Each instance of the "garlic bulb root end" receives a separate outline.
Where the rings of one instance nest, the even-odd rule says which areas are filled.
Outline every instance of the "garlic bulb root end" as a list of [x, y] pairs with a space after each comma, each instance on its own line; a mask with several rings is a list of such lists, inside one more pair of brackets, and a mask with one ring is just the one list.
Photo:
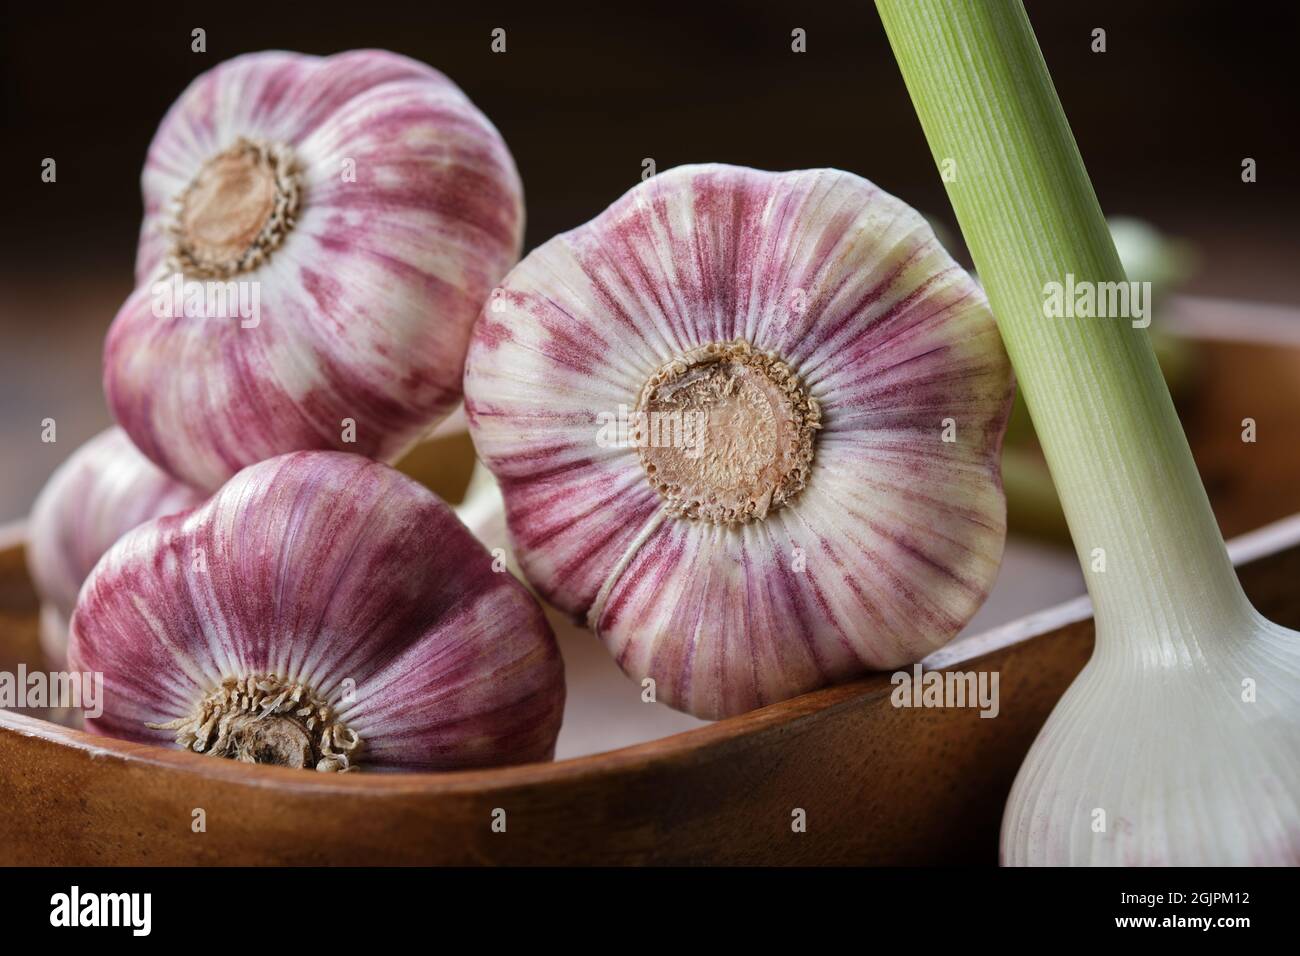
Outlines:
[[669, 515], [728, 526], [760, 519], [795, 498], [806, 485], [813, 460], [815, 436], [821, 426], [819, 406], [787, 364], [773, 353], [756, 350], [744, 339], [701, 346], [671, 360], [650, 377], [640, 392], [638, 429], [649, 428], [651, 433], [634, 435], [638, 453], [650, 483], [662, 497]]
[[151, 729], [176, 731], [176, 743], [187, 750], [254, 763], [317, 769], [323, 772], [345, 772], [356, 769], [353, 764], [361, 749], [362, 739], [339, 720], [330, 705], [305, 684], [290, 682], [274, 674], [254, 674], [242, 678], [229, 677], [200, 701], [192, 713], [167, 723], [145, 723]]
[[191, 183], [175, 198], [175, 219], [169, 229], [173, 244], [167, 263], [169, 271], [206, 278], [226, 278], [251, 271], [263, 263], [294, 227], [301, 205], [300, 175], [294, 153], [290, 146], [242, 137], [231, 147], [208, 160]]

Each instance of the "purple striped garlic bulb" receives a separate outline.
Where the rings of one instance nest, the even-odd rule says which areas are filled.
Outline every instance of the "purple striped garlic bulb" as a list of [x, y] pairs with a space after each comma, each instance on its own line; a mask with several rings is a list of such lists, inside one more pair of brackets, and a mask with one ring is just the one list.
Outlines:
[[920, 215], [862, 178], [832, 169], [770, 174], [721, 164], [672, 169], [634, 188], [593, 221], [544, 243], [511, 272], [478, 319], [467, 361], [465, 388], [468, 422], [479, 455], [500, 481], [519, 565], [544, 597], [593, 628], [628, 675], [672, 706], [709, 719], [732, 715], [859, 674], [916, 661], [954, 636], [982, 603], [998, 570], [1006, 529], [998, 456], [1013, 391], [1013, 376], [983, 293], [942, 248]]
[[516, 579], [495, 569], [493, 559], [436, 495], [386, 465], [342, 452], [297, 452], [244, 468], [201, 508], [140, 526], [112, 547], [88, 579], [71, 620], [70, 666], [104, 674], [104, 714], [85, 723], [94, 732], [245, 761], [333, 771], [356, 769], [442, 770], [551, 759], [565, 697], [561, 658], [541, 608]]
[[150, 519], [186, 510], [204, 501], [205, 495], [172, 479], [139, 452], [121, 429], [113, 426], [78, 448], [52, 475], [35, 501], [28, 526], [26, 554], [29, 570], [41, 600], [40, 640], [48, 665], [59, 670], [65, 663], [68, 620], [84, 580], [108, 548], [129, 530]]
[[213, 490], [244, 466], [292, 450], [337, 449], [392, 461], [421, 437], [460, 400], [463, 360], [472, 323], [489, 291], [519, 257], [523, 223], [522, 188], [512, 157], [497, 130], [448, 78], [428, 66], [391, 53], [367, 49], [321, 58], [280, 51], [239, 56], [199, 76], [168, 111], [150, 147], [143, 176], [145, 214], [137, 254], [136, 288], [119, 311], [106, 338], [104, 384], [110, 410], [141, 450], [167, 472], [197, 487]]

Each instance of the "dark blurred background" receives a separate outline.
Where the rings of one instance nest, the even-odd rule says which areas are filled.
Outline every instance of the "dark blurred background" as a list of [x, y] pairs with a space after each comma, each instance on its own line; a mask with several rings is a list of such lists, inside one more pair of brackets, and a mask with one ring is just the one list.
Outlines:
[[[953, 218], [873, 6], [870, 2], [638, 4], [396, 4], [377, 2], [169, 4], [9, 4], [0, 59], [5, 97], [3, 255], [0, 259], [0, 454], [0, 522], [21, 516], [51, 468], [109, 420], [99, 393], [99, 349], [104, 330], [129, 290], [140, 211], [138, 177], [148, 143], [165, 110], [193, 77], [231, 55], [273, 47], [323, 54], [359, 47], [385, 47], [427, 61], [450, 75], [498, 126], [513, 151], [526, 187], [529, 247], [587, 220], [640, 179], [642, 159], [653, 158], [659, 170], [686, 162], [723, 161], [773, 169], [834, 166], [860, 173], [949, 225]], [[1195, 243], [1202, 261], [1189, 292], [1300, 305], [1295, 71], [1300, 9], [1296, 4], [1112, 0], [1078, 3], [1029, 0], [1029, 13], [1106, 213], [1137, 215]], [[59, 421], [58, 445], [39, 444], [40, 419]], [[1258, 161], [1258, 183], [1242, 184], [1239, 164], [1247, 155]], [[41, 160], [57, 159], [57, 183], [41, 183]], [[491, 30], [507, 30], [507, 53], [490, 52]], [[207, 52], [191, 53], [191, 29], [206, 29]], [[1092, 53], [1092, 29], [1107, 30], [1107, 53]], [[806, 30], [807, 53], [791, 52], [791, 30]]]

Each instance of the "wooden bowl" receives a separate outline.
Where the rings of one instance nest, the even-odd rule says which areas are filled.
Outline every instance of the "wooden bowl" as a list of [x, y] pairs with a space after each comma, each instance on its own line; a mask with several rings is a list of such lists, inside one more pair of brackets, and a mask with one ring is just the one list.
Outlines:
[[[647, 863], [848, 864], [993, 863], [1004, 800], [1025, 753], [1054, 704], [1092, 652], [1092, 625], [1086, 597], [953, 645], [930, 658], [928, 667], [1000, 672], [1000, 710], [996, 719], [982, 719], [974, 709], [899, 709], [891, 705], [889, 676], [884, 674], [801, 697], [654, 742], [594, 756], [500, 770], [410, 775], [332, 775], [256, 766], [95, 736], [0, 710], [0, 863], [12, 864], [624, 864]], [[1300, 628], [1300, 521], [1300, 515], [1234, 544], [1245, 588], [1265, 615]], [[0, 549], [0, 635], [7, 650], [34, 645], [36, 597], [25, 584], [21, 545]], [[806, 833], [792, 830], [792, 813], [806, 813]], [[197, 809], [204, 810], [206, 832], [192, 831]], [[493, 831], [497, 811], [505, 810], [505, 832]]]
[[[927, 668], [999, 672], [1000, 713], [983, 720], [976, 709], [894, 708], [890, 675], [881, 674], [640, 745], [558, 762], [487, 771], [399, 775], [333, 775], [255, 766], [91, 735], [18, 713], [0, 710], [0, 864], [625, 864], [644, 863], [847, 864], [994, 863], [1002, 809], [1015, 773], [1049, 711], [1091, 654], [1093, 638], [1089, 603], [1083, 598], [950, 645], [927, 660]], [[1207, 388], [1224, 392], [1188, 421], [1194, 447], [1225, 527], [1300, 509], [1300, 443], [1281, 449], [1274, 440], [1245, 447], [1218, 434], [1249, 414], [1294, 437], [1300, 419], [1300, 352], [1241, 342], [1206, 346]], [[1298, 515], [1237, 540], [1232, 549], [1247, 591], [1263, 613], [1290, 627], [1300, 627], [1300, 519]], [[25, 569], [20, 529], [0, 535], [0, 670], [13, 671], [20, 661], [37, 668], [37, 601]], [[1282, 379], [1239, 374], [1263, 364], [1288, 374]], [[1278, 407], [1281, 391], [1293, 396], [1290, 409]], [[1238, 385], [1254, 396], [1238, 402]], [[807, 827], [792, 826], [801, 811]]]

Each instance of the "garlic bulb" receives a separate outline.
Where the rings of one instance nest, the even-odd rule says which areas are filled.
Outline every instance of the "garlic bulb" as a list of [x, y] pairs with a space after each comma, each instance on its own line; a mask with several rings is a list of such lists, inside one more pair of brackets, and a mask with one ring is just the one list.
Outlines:
[[774, 174], [718, 164], [672, 169], [636, 187], [593, 221], [538, 248], [510, 273], [479, 317], [466, 363], [466, 412], [478, 454], [501, 482], [516, 554], [526, 575], [548, 600], [592, 626], [629, 677], [654, 683], [657, 699], [704, 718], [731, 715], [874, 669], [917, 660], [955, 635], [983, 601], [998, 568], [1006, 525], [997, 458], [1013, 388], [1012, 375], [981, 291], [941, 248], [919, 214], [858, 176], [832, 169]]
[[1265, 620], [1241, 600], [1237, 618], [1189, 620], [1147, 633], [1116, 621], [1098, 621], [1095, 654], [1055, 707], [1021, 767], [1008, 800], [1001, 836], [1001, 858], [1004, 865], [1244, 866], [1300, 864], [1300, 634]]
[[28, 527], [26, 556], [30, 573], [41, 600], [41, 646], [50, 667], [61, 669], [66, 655], [67, 623], [84, 580], [106, 550], [127, 531], [152, 518], [182, 511], [200, 504], [206, 496], [172, 479], [143, 456], [119, 427], [102, 432], [80, 447], [53, 473], [34, 503]]
[[197, 487], [212, 490], [245, 465], [293, 450], [332, 448], [392, 461], [458, 403], [469, 329], [490, 288], [519, 257], [523, 217], [521, 185], [512, 159], [498, 132], [449, 79], [421, 63], [372, 49], [323, 58], [280, 52], [252, 54], [227, 61], [197, 78], [167, 113], [151, 145], [143, 176], [145, 212], [137, 256], [136, 289], [117, 313], [105, 346], [104, 384], [110, 410], [141, 450], [167, 472]]
[[69, 657], [72, 668], [104, 673], [104, 713], [86, 724], [95, 732], [152, 743], [176, 742], [195, 751], [253, 762], [340, 771], [362, 766], [380, 769], [451, 769], [550, 759], [564, 702], [563, 670], [555, 641], [536, 602], [511, 575], [495, 571], [492, 559], [436, 496], [386, 465], [338, 452], [298, 452], [245, 468], [196, 511], [143, 525], [115, 544], [88, 579], [73, 615]]

